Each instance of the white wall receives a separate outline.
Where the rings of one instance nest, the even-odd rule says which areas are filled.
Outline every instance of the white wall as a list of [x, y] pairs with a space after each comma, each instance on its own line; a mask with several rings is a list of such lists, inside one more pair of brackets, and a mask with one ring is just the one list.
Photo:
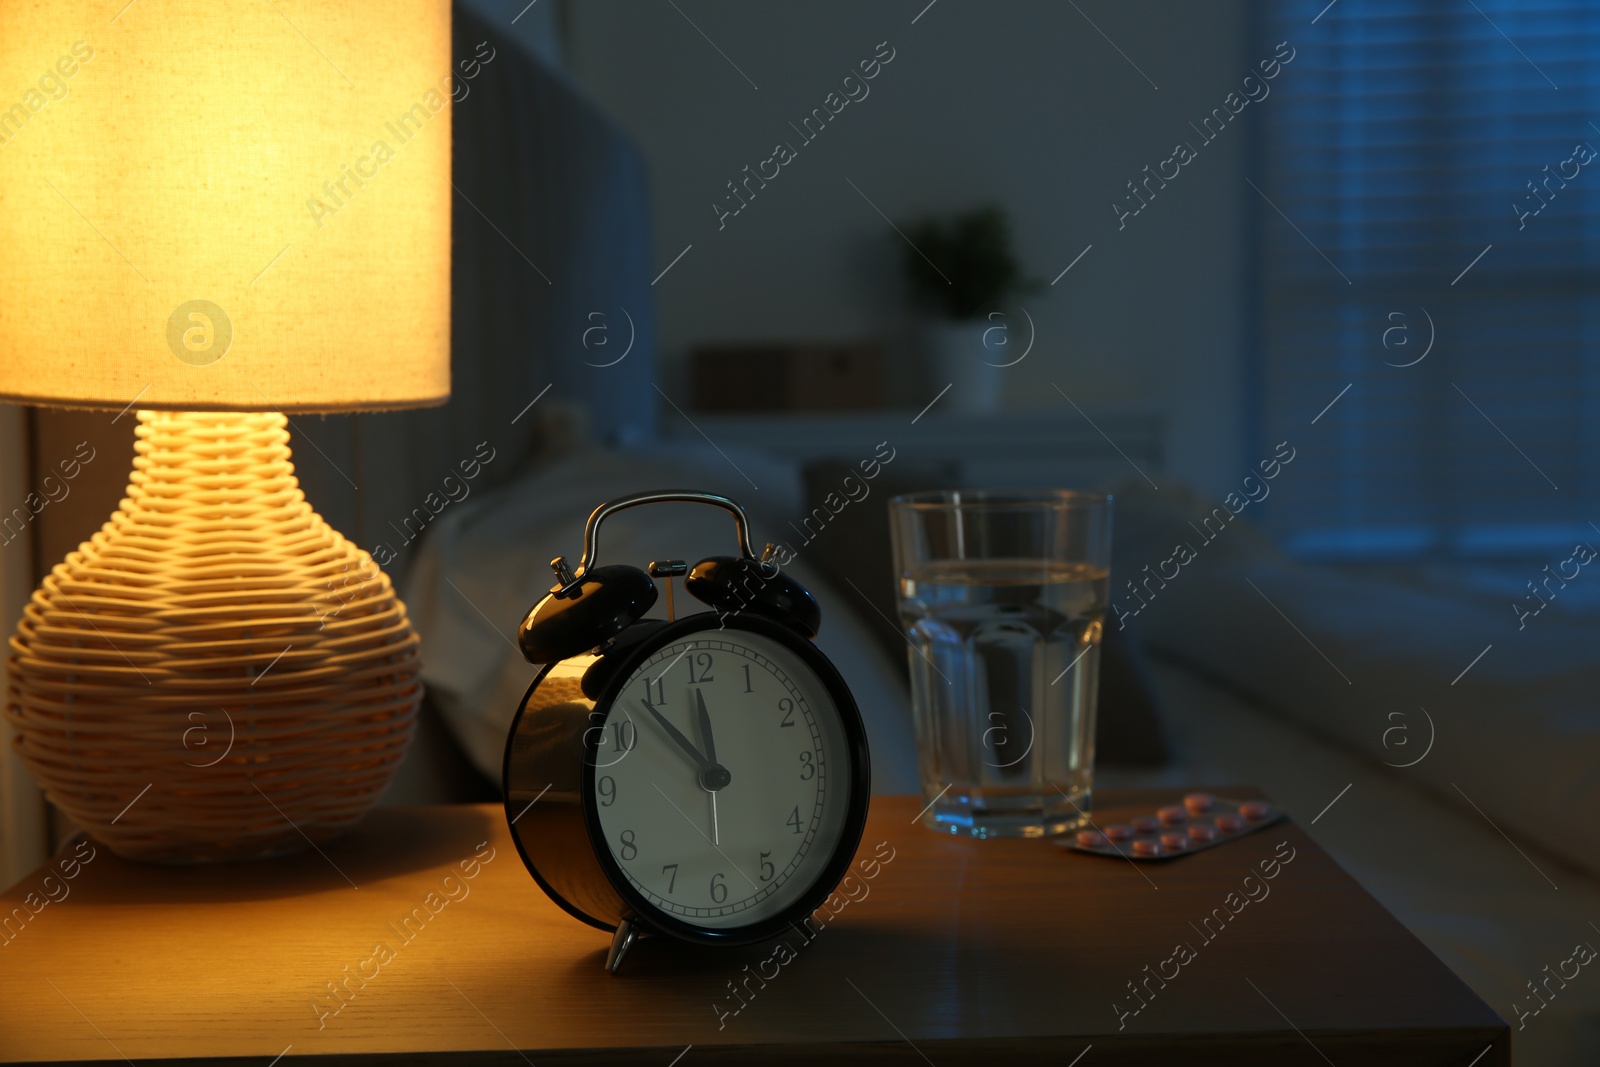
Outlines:
[[[927, 0], [750, 5], [718, 0], [659, 1], [586, 0], [570, 4], [569, 68], [579, 82], [640, 142], [652, 169], [656, 258], [663, 267], [688, 244], [694, 247], [657, 287], [668, 380], [684, 394], [683, 353], [699, 341], [887, 334], [904, 320], [899, 271], [900, 239], [850, 185], [852, 181], [893, 220], [997, 199], [1009, 208], [1021, 254], [1033, 274], [1048, 283], [1090, 243], [1094, 248], [1053, 288], [1023, 301], [1038, 325], [1038, 345], [1007, 381], [1008, 406], [1071, 410], [1049, 384], [1055, 382], [1081, 405], [1145, 401], [1169, 411], [1174, 424], [1170, 471], [1205, 488], [1221, 491], [1236, 480], [1244, 449], [1243, 218], [1251, 191], [1244, 181], [1247, 126], [1272, 99], [1250, 107], [1210, 146], [1190, 129], [1250, 72], [1245, 9], [1237, 0], [1199, 4], [1078, 0], [1083, 14], [1062, 0], [940, 0], [912, 24]], [[787, 123], [803, 118], [885, 39], [896, 52], [862, 101], [847, 106], [815, 141], [804, 146]], [[1167, 158], [1179, 139], [1201, 145], [1200, 157], [1120, 232], [1111, 205], [1143, 168]], [[727, 194], [723, 184], [770, 155], [779, 139], [795, 143], [800, 157], [721, 230], [712, 203]]]

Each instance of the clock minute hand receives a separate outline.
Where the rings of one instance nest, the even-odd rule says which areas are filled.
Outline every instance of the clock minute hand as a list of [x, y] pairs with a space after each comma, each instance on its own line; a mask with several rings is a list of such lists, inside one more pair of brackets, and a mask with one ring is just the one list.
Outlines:
[[644, 707], [676, 744], [693, 759], [696, 765], [703, 771], [711, 769], [715, 764], [705, 758], [686, 736], [648, 702], [641, 698], [641, 703]]

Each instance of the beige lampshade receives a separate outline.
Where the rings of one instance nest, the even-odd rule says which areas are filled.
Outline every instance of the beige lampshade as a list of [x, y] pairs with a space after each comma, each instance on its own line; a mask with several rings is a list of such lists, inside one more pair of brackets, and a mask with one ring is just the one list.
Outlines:
[[449, 396], [451, 29], [449, 0], [133, 0], [0, 0], [0, 400], [123, 409], [339, 411], [440, 404]]

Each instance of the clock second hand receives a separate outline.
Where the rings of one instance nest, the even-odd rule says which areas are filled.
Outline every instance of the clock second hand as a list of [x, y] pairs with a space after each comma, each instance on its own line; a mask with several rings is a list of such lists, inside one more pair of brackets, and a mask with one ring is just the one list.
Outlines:
[[[700, 829], [697, 823], [686, 814], [656, 782], [652, 781], [652, 785], [668, 804], [684, 818], [708, 843], [712, 843]], [[721, 849], [719, 845], [713, 844], [719, 855], [755, 890], [760, 888], [757, 882], [752, 879]]]
[[[713, 765], [717, 765], [717, 760], [711, 723], [701, 689], [695, 689], [697, 721], [707, 761]], [[710, 788], [703, 779], [702, 786], [710, 794], [713, 829], [713, 845], [720, 844], [720, 839], [717, 800], [717, 791]]]

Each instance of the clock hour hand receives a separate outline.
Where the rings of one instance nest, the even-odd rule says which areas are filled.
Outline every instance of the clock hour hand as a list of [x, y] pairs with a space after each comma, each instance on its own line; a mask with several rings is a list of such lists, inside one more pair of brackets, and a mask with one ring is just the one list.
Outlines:
[[703, 773], [711, 770], [715, 765], [704, 757], [685, 735], [680, 731], [648, 701], [641, 699], [641, 704], [676, 744], [690, 756]]

